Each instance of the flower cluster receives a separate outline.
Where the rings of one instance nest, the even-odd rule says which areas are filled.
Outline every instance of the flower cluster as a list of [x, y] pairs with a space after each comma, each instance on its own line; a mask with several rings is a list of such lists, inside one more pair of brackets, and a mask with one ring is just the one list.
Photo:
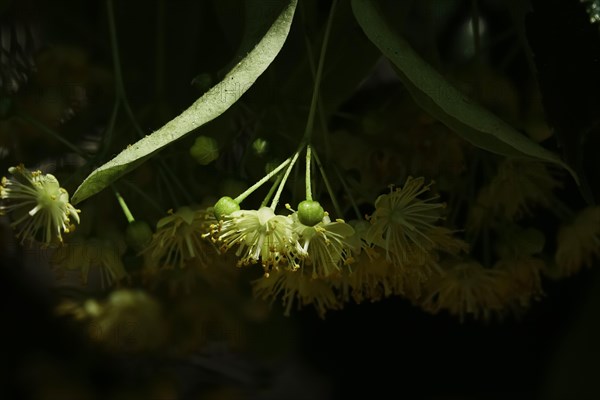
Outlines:
[[469, 230], [478, 231], [493, 224], [498, 218], [512, 221], [530, 214], [533, 207], [538, 206], [550, 208], [555, 198], [554, 191], [561, 186], [561, 182], [552, 173], [546, 165], [540, 162], [523, 159], [513, 159], [507, 158], [499, 164], [496, 176], [479, 192], [476, 202], [471, 209], [467, 224]]
[[215, 222], [212, 209], [186, 207], [179, 208], [176, 212], [170, 211], [168, 215], [157, 222], [156, 231], [149, 242], [141, 251], [144, 258], [144, 268], [142, 272], [145, 280], [154, 285], [166, 283], [170, 292], [175, 293], [183, 292], [189, 293], [199, 284], [220, 285], [225, 284], [229, 277], [227, 268], [222, 268], [222, 264], [227, 262], [225, 258], [220, 258], [217, 250], [211, 241], [207, 238], [211, 224]]
[[104, 288], [119, 282], [128, 276], [122, 260], [122, 256], [126, 249], [125, 242], [116, 235], [109, 239], [105, 238], [93, 238], [74, 240], [59, 248], [52, 255], [52, 263], [57, 271], [60, 273], [77, 270], [81, 271], [81, 279], [84, 285], [88, 284], [90, 274], [93, 270], [97, 269], [99, 273], [100, 286]]
[[419, 304], [424, 310], [434, 313], [444, 310], [458, 317], [462, 322], [467, 315], [476, 318], [490, 319], [492, 316], [503, 317], [508, 311], [517, 312], [528, 306], [531, 300], [538, 298], [542, 295], [540, 277], [539, 273], [543, 267], [543, 261], [532, 257], [524, 257], [510, 260], [501, 260], [492, 267], [485, 267], [475, 260], [464, 260], [444, 264], [442, 273], [426, 283]]
[[293, 269], [298, 268], [297, 255], [298, 244], [292, 230], [292, 221], [288, 216], [278, 215], [269, 207], [263, 207], [258, 210], [239, 210], [225, 216], [218, 223], [211, 225], [211, 232], [213, 239], [221, 251], [225, 252], [233, 247], [237, 246], [236, 255], [240, 258], [238, 266], [261, 263], [267, 272], [286, 264]]
[[237, 249], [235, 253], [239, 259], [238, 266], [257, 264], [261, 264], [267, 274], [274, 270], [289, 270], [294, 271], [302, 267], [304, 269], [311, 268], [312, 277], [327, 277], [339, 272], [344, 265], [349, 262], [352, 245], [350, 238], [355, 234], [353, 228], [341, 220], [332, 222], [326, 214], [319, 223], [313, 226], [304, 225], [299, 219], [297, 212], [290, 215], [277, 215], [270, 207], [263, 207], [258, 210], [236, 210], [211, 226], [212, 239], [223, 253], [235, 246]]
[[359, 302], [366, 299], [374, 301], [392, 294], [399, 294], [418, 299], [421, 295], [423, 286], [428, 279], [441, 274], [439, 262], [443, 255], [453, 256], [467, 250], [466, 243], [453, 236], [453, 231], [435, 224], [442, 219], [444, 204], [437, 202], [437, 196], [420, 198], [430, 190], [431, 184], [426, 185], [423, 178], [408, 178], [405, 185], [379, 197], [375, 203], [375, 211], [368, 219], [349, 224], [340, 219], [333, 221], [315, 200], [305, 200], [295, 212], [288, 204], [289, 215], [278, 215], [271, 207], [263, 207], [258, 210], [239, 210], [233, 207], [231, 212], [220, 215], [220, 219], [211, 226], [211, 238], [223, 253], [234, 247], [239, 266], [261, 264], [265, 273], [263, 277], [254, 281], [254, 292], [257, 297], [270, 300], [280, 297], [288, 315], [293, 306], [314, 305], [322, 317], [326, 310], [338, 309], [351, 298]]
[[600, 205], [583, 209], [570, 224], [565, 226], [560, 229], [557, 238], [558, 246], [555, 257], [555, 260], [558, 271], [556, 275], [561, 276], [568, 276], [573, 274], [579, 270], [584, 266], [591, 266], [594, 259], [600, 258]]
[[[386, 294], [393, 293], [418, 298], [421, 292], [421, 286], [432, 277], [440, 274], [439, 261], [443, 255], [456, 256], [468, 250], [467, 244], [453, 235], [454, 231], [436, 224], [443, 219], [442, 211], [446, 205], [437, 201], [438, 196], [420, 197], [430, 191], [432, 183], [426, 184], [423, 178], [416, 179], [409, 177], [403, 187], [391, 188], [390, 193], [379, 196], [375, 203], [375, 211], [368, 219], [370, 225], [364, 230], [363, 239], [365, 245], [371, 249], [371, 254], [383, 251], [384, 259], [376, 261], [380, 264], [384, 262], [387, 267], [383, 276], [379, 281]], [[361, 283], [352, 278], [350, 283], [357, 288], [356, 296], [361, 297]], [[367, 265], [373, 263], [373, 256], [362, 259]], [[370, 274], [367, 270], [362, 274]]]
[[0, 209], [0, 214], [10, 214], [13, 219], [12, 225], [17, 231], [16, 236], [23, 242], [36, 239], [46, 245], [57, 242], [61, 244], [63, 240], [62, 233], [68, 233], [75, 228], [71, 223], [71, 217], [75, 223], [80, 223], [79, 210], [75, 209], [69, 202], [69, 193], [61, 187], [57, 179], [52, 174], [43, 174], [40, 170], [30, 171], [22, 165], [9, 168], [11, 178], [3, 177], [0, 188], [0, 197], [5, 203]]
[[176, 267], [183, 268], [188, 261], [194, 259], [203, 264], [208, 263], [210, 253], [214, 252], [209, 243], [202, 235], [207, 231], [211, 221], [211, 213], [206, 210], [194, 210], [189, 207], [181, 207], [175, 212], [170, 211], [168, 215], [157, 222], [156, 231], [146, 248], [142, 251], [146, 259], [147, 268], [172, 268]]

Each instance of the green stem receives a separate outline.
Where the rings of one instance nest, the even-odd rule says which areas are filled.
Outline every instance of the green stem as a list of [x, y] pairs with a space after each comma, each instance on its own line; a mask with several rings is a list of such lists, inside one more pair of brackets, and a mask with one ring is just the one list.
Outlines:
[[165, 182], [165, 186], [176, 208], [180, 207], [179, 206], [179, 203], [175, 194], [172, 187], [169, 179], [162, 168], [158, 168], [158, 171], [161, 179]]
[[[266, 175], [260, 180], [234, 199], [235, 202], [239, 204], [249, 195], [278, 173], [290, 162], [290, 158], [288, 158], [277, 167]], [[295, 157], [297, 157], [297, 153], [296, 155]]]
[[88, 160], [89, 156], [75, 145], [58, 133], [43, 124], [27, 114], [21, 111], [16, 116], [17, 118], [22, 120], [37, 128], [44, 133], [56, 140], [60, 142], [73, 151], [82, 157]]
[[338, 168], [334, 166], [334, 170], [343, 188], [347, 194], [350, 200], [353, 209], [356, 215], [358, 220], [359, 220], [363, 219], [360, 213], [360, 211], [352, 194], [346, 182], [346, 181], [340, 173]]
[[[472, 12], [471, 21], [471, 25], [473, 33], [473, 38], [474, 54], [475, 60], [477, 67], [481, 67], [483, 63], [481, 49], [481, 45], [479, 17], [479, 13], [478, 0], [471, 0]], [[476, 82], [476, 94], [478, 98], [481, 98], [481, 88], [482, 84], [480, 78]]]
[[113, 135], [117, 117], [120, 106], [120, 98], [118, 95], [115, 100], [107, 128], [106, 128], [104, 136], [102, 151], [98, 158], [103, 158], [108, 153], [110, 144], [112, 140]]
[[[330, 152], [329, 134], [325, 117], [324, 107], [321, 100], [317, 100], [317, 109], [319, 117], [319, 121], [323, 133], [325, 149], [327, 154], [331, 153]], [[316, 80], [316, 73], [315, 69], [314, 60], [312, 56], [312, 47], [307, 34], [305, 33], [304, 37], [305, 39], [305, 44], [307, 51], [307, 57], [310, 69], [314, 79]]]
[[283, 177], [283, 174], [281, 174], [277, 176], [277, 178], [267, 194], [261, 204], [261, 208], [266, 207], [268, 203], [272, 197], [280, 183]]
[[[137, 120], [126, 95], [121, 66], [118, 44], [118, 40], [112, 0], [107, 0], [107, 5], [108, 21], [110, 34], [111, 48], [113, 60], [113, 67], [115, 78], [115, 90], [117, 97], [115, 107], [107, 133], [109, 133], [108, 140], [105, 139], [105, 149], [108, 149], [112, 135], [112, 131], [110, 127], [114, 126], [114, 119], [116, 116], [116, 110], [122, 102], [122, 104], [128, 117], [139, 137], [144, 137], [145, 134], [142, 129]], [[183, 194], [187, 201], [192, 202], [192, 197], [176, 175], [171, 172], [159, 158], [158, 167], [161, 171], [167, 185], [170, 185], [170, 181], [165, 177], [168, 172], [174, 183]], [[170, 186], [168, 189], [172, 197], [174, 197], [173, 190]]]
[[186, 189], [182, 183], [176, 175], [166, 164], [163, 160], [159, 158], [158, 161], [160, 169], [161, 168], [168, 174], [175, 185], [180, 191], [184, 195], [186, 202], [190, 203], [194, 202], [192, 197]]
[[122, 179], [121, 182], [122, 182], [136, 192], [149, 204], [158, 212], [162, 214], [164, 211], [163, 207], [162, 207], [151, 197], [143, 191], [143, 190], [133, 183], [125, 179]]
[[272, 202], [270, 207], [274, 212], [279, 200], [280, 196], [286, 183], [290, 173], [301, 151], [297, 151], [294, 155], [284, 175]]
[[472, 19], [471, 24], [473, 32], [473, 41], [475, 57], [477, 63], [481, 63], [481, 48], [480, 31], [480, 27], [479, 20], [480, 16], [478, 4], [478, 0], [471, 0], [472, 15], [471, 17]]
[[319, 118], [319, 122], [321, 126], [323, 133], [322, 138], [323, 136], [324, 149], [326, 154], [329, 155], [331, 154], [330, 136], [325, 115], [324, 105], [322, 101], [318, 101]]
[[112, 57], [113, 61], [113, 69], [115, 76], [115, 90], [118, 97], [124, 94], [124, 89], [122, 76], [120, 59], [118, 47], [118, 42], [116, 30], [116, 24], [114, 14], [114, 9], [112, 0], [107, 0], [106, 4], [107, 8], [107, 14], [109, 29], [110, 40]]
[[135, 221], [135, 220], [123, 197], [121, 195], [116, 189], [115, 187], [111, 185], [112, 188], [115, 195], [128, 222], [131, 223]]
[[156, 28], [157, 32], [156, 37], [156, 63], [155, 82], [155, 92], [156, 100], [160, 103], [162, 100], [165, 93], [165, 58], [166, 60], [165, 51], [165, 0], [157, 0], [156, 19]]
[[316, 152], [314, 152], [314, 157], [322, 177], [327, 190], [330, 196], [333, 205], [336, 212], [340, 218], [343, 217], [343, 214], [340, 207], [326, 174], [318, 156]]
[[335, 8], [337, 4], [337, 0], [334, 0], [331, 6], [324, 35], [319, 58], [319, 62], [316, 73], [313, 92], [310, 107], [309, 113], [303, 139], [306, 142], [310, 142], [310, 138], [312, 133], [318, 97], [326, 52], [334, 14]]
[[311, 183], [311, 147], [312, 146], [308, 145], [306, 151], [306, 174], [305, 178], [306, 196], [306, 200], [311, 201], [313, 200], [312, 196]]

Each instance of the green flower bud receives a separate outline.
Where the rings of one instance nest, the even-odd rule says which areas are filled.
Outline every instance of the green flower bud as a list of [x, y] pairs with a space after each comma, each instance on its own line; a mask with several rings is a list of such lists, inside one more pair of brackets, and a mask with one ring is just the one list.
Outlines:
[[220, 198], [214, 206], [213, 211], [215, 216], [217, 220], [221, 220], [223, 216], [228, 215], [236, 211], [240, 210], [240, 207], [238, 203], [230, 197], [226, 196]]
[[146, 246], [151, 240], [153, 234], [152, 230], [146, 221], [136, 220], [129, 224], [126, 230], [126, 241], [130, 246], [136, 250], [140, 250]]
[[307, 226], [313, 226], [317, 224], [323, 220], [325, 213], [322, 207], [319, 202], [310, 200], [306, 200], [299, 203], [298, 208], [297, 214], [300, 222]]
[[259, 138], [258, 138], [252, 143], [252, 147], [254, 151], [257, 156], [261, 156], [263, 155], [267, 152], [268, 148], [268, 143], [265, 139]]
[[193, 145], [190, 149], [190, 155], [201, 165], [207, 165], [217, 159], [219, 155], [218, 145], [216, 139], [205, 136], [198, 136]]

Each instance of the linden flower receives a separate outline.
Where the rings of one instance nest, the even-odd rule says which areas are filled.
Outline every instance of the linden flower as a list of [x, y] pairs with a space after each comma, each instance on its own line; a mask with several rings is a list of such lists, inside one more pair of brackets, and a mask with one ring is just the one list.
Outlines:
[[518, 307], [527, 307], [531, 301], [539, 299], [543, 294], [540, 276], [540, 271], [544, 270], [545, 264], [541, 259], [527, 256], [510, 259], [502, 259], [497, 262], [494, 268], [504, 272], [507, 276], [504, 294], [507, 302], [512, 303]]
[[489, 268], [485, 268], [475, 261], [458, 262], [451, 266], [439, 276], [431, 279], [425, 283], [421, 306], [429, 312], [436, 313], [444, 309], [454, 315], [458, 315], [462, 323], [466, 314], [471, 314], [475, 318], [482, 316], [487, 319], [493, 312], [501, 311], [505, 305], [506, 274], [502, 271]]
[[365, 248], [363, 252], [359, 255], [356, 263], [351, 266], [351, 271], [343, 275], [342, 282], [342, 289], [345, 301], [348, 301], [350, 293], [356, 303], [361, 303], [366, 300], [374, 302], [391, 295], [394, 291], [389, 282], [388, 276], [392, 268], [392, 265], [371, 248]]
[[579, 213], [571, 224], [561, 228], [557, 236], [558, 247], [555, 256], [559, 276], [569, 276], [575, 273], [583, 266], [591, 266], [594, 258], [600, 257], [600, 206], [586, 208]]
[[510, 220], [517, 219], [530, 213], [532, 206], [539, 205], [549, 209], [552, 205], [553, 191], [561, 186], [561, 182], [553, 176], [544, 163], [528, 160], [507, 158], [499, 165], [497, 173], [490, 183], [479, 192], [475, 206], [471, 210], [467, 224], [469, 229], [476, 231], [490, 223], [495, 216]]
[[83, 283], [87, 285], [89, 276], [92, 269], [98, 269], [99, 272], [100, 284], [102, 288], [109, 286], [124, 279], [127, 275], [122, 259], [126, 247], [123, 241], [117, 238], [111, 239], [91, 238], [72, 242], [57, 249], [52, 256], [52, 263], [61, 272], [67, 270], [80, 270]]
[[428, 191], [432, 184], [424, 185], [424, 178], [413, 179], [409, 176], [403, 188], [392, 189], [390, 193], [379, 196], [375, 203], [375, 212], [368, 218], [371, 225], [365, 236], [366, 241], [384, 249], [387, 260], [401, 266], [408, 264], [425, 264], [431, 251], [436, 248], [437, 243], [430, 234], [435, 228], [433, 224], [441, 218], [441, 210], [445, 204], [435, 202], [436, 196], [423, 200], [419, 199], [418, 196]]
[[74, 301], [65, 301], [57, 307], [56, 312], [60, 315], [65, 315], [87, 323], [87, 332], [92, 340], [96, 341], [115, 350], [133, 352], [150, 350], [155, 349], [162, 344], [166, 336], [165, 321], [161, 305], [153, 298], [145, 292], [138, 290], [121, 289], [113, 291], [105, 300], [86, 299], [82, 304]]
[[312, 276], [313, 278], [330, 276], [341, 271], [341, 266], [348, 264], [352, 261], [351, 252], [353, 247], [352, 238], [355, 233], [353, 227], [341, 220], [331, 222], [330, 218], [326, 215], [321, 222], [313, 226], [306, 226], [299, 221], [297, 213], [293, 213], [291, 217], [293, 221], [293, 230], [298, 236], [298, 240], [300, 247], [300, 253], [303, 257], [303, 264], [312, 266]]
[[11, 213], [14, 219], [11, 226], [17, 230], [16, 236], [21, 239], [21, 244], [28, 240], [40, 239], [46, 246], [57, 240], [62, 243], [62, 233], [68, 233], [72, 229], [70, 217], [79, 224], [79, 210], [75, 209], [69, 202], [69, 196], [66, 190], [60, 187], [58, 180], [52, 174], [43, 174], [40, 170], [31, 172], [22, 165], [18, 166], [9, 168], [12, 178], [3, 177], [0, 189], [0, 198], [7, 203], [0, 208], [0, 214]]
[[212, 212], [208, 210], [193, 210], [189, 207], [183, 207], [158, 221], [157, 230], [148, 246], [144, 251], [147, 256], [147, 268], [160, 267], [172, 267], [176, 266], [183, 268], [187, 260], [195, 259], [204, 264], [208, 262], [210, 252], [214, 252], [210, 243], [202, 236], [209, 231]]
[[313, 279], [309, 273], [305, 273], [303, 268], [297, 271], [287, 270], [279, 270], [253, 281], [253, 290], [255, 297], [265, 300], [271, 299], [272, 304], [280, 295], [285, 309], [284, 315], [289, 316], [294, 303], [297, 303], [298, 309], [310, 304], [314, 305], [320, 317], [323, 319], [327, 310], [341, 309], [341, 303], [336, 294], [332, 284], [329, 280], [321, 279]]
[[261, 262], [267, 272], [273, 268], [278, 268], [280, 264], [287, 262], [287, 266], [293, 269], [298, 268], [297, 257], [298, 241], [292, 229], [292, 220], [289, 216], [276, 215], [270, 207], [263, 207], [258, 210], [239, 210], [223, 217], [221, 221], [211, 226], [211, 232], [214, 241], [218, 243], [222, 253], [237, 245], [236, 256], [241, 257], [237, 266], [248, 265]]

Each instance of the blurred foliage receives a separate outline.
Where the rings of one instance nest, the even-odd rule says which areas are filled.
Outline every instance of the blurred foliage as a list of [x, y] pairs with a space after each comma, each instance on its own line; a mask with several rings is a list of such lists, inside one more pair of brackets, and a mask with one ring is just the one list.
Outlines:
[[[434, 314], [442, 327], [454, 326], [445, 313], [467, 323], [491, 324], [496, 327], [527, 320], [528, 313], [560, 299], [560, 283], [592, 275], [600, 257], [599, 96], [600, 36], [597, 1], [497, 1], [493, 0], [339, 1], [332, 19], [311, 141], [326, 174], [314, 173], [312, 193], [332, 218], [346, 219], [361, 252], [336, 257], [351, 264], [337, 276], [312, 278], [276, 271], [269, 279], [259, 266], [238, 268], [236, 250], [221, 255], [218, 240], [208, 240], [217, 222], [207, 209], [223, 196], [236, 197], [297, 151], [304, 134], [332, 1], [299, 0], [289, 31], [276, 30], [282, 50], [255, 47], [290, 2], [281, 0], [126, 1], [25, 1], [0, 0], [0, 170], [19, 164], [54, 175], [71, 195], [92, 174], [121, 153], [133, 155], [139, 140], [164, 127], [205, 94], [222, 107], [217, 113], [209, 100], [197, 104], [209, 118], [195, 120], [192, 112], [179, 140], [165, 136], [159, 145], [146, 138], [146, 154], [117, 175], [98, 182], [98, 192], [80, 203], [81, 224], [66, 236], [63, 247], [20, 246], [9, 231], [14, 215], [1, 216], [0, 253], [13, 264], [20, 260], [31, 282], [14, 287], [14, 296], [50, 291], [51, 317], [84, 354], [102, 359], [102, 368], [120, 367], [104, 376], [124, 376], [102, 394], [99, 383], [66, 364], [82, 362], [75, 353], [62, 364], [44, 352], [29, 352], [14, 373], [24, 382], [36, 382], [24, 391], [34, 398], [245, 398], [329, 398], [331, 388], [296, 364], [276, 364], [314, 338], [310, 326], [351, 326], [351, 331], [314, 345], [316, 349], [341, 347], [361, 331], [376, 342], [372, 327], [340, 323], [340, 319], [365, 309], [389, 323], [399, 296], [408, 302], [398, 308]], [[568, 334], [553, 332], [554, 340], [565, 339], [553, 357], [547, 381], [542, 377], [529, 388], [545, 398], [559, 398], [574, 381], [582, 392], [598, 393], [586, 368], [593, 360], [577, 358], [594, 339], [585, 331], [597, 308], [597, 295], [584, 307]], [[408, 186], [414, 176], [423, 192], [403, 198], [412, 220], [398, 232], [385, 225], [374, 234], [372, 228], [394, 212], [392, 196]], [[283, 191], [281, 200], [294, 206], [306, 198], [303, 168], [294, 168]], [[397, 242], [424, 257], [417, 270], [403, 264], [380, 234], [389, 231], [400, 236]], [[254, 85], [227, 87], [235, 66], [258, 64], [256, 56], [267, 70], [253, 71]], [[248, 209], [257, 209], [270, 189], [262, 187], [243, 200]], [[376, 348], [410, 346], [387, 336]], [[419, 252], [401, 239], [412, 228]], [[462, 386], [450, 386], [448, 395], [469, 393]], [[130, 215], [124, 215], [118, 197], [125, 199]], [[359, 355], [370, 343], [352, 344]], [[2, 200], [12, 201], [11, 194], [3, 188]], [[466, 369], [477, 376], [479, 364]], [[131, 383], [138, 372], [143, 385]], [[295, 310], [313, 304], [318, 310]]]

